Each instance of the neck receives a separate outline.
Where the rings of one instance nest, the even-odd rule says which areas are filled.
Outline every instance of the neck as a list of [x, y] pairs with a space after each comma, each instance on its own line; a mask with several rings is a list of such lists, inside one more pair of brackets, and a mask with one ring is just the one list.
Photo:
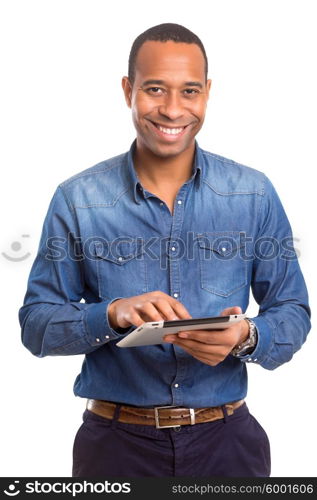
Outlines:
[[178, 155], [167, 157], [161, 157], [156, 155], [147, 148], [139, 147], [137, 142], [133, 158], [134, 162], [134, 167], [141, 182], [146, 188], [146, 185], [158, 187], [167, 184], [181, 185], [191, 177], [195, 150], [195, 144], [194, 144]]

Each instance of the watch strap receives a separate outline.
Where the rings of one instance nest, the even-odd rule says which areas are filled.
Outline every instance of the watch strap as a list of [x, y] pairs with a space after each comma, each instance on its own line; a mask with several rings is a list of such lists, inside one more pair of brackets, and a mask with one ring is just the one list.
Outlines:
[[249, 318], [245, 318], [247, 322], [248, 320], [249, 326], [249, 335], [245, 341], [235, 347], [231, 352], [232, 355], [237, 357], [241, 357], [245, 355], [250, 354], [254, 349], [257, 343], [257, 328], [254, 322]]

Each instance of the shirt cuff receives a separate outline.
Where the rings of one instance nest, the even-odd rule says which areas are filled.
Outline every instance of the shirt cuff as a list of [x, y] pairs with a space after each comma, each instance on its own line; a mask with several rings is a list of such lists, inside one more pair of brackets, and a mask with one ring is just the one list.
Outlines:
[[244, 362], [252, 362], [260, 364], [266, 359], [272, 337], [272, 330], [270, 326], [266, 320], [262, 316], [258, 316], [254, 318], [249, 318], [256, 324], [257, 334], [257, 343], [254, 349], [251, 353], [244, 356], [239, 357], [240, 360]]
[[96, 346], [105, 344], [111, 340], [117, 339], [135, 329], [135, 325], [125, 328], [119, 328], [116, 330], [112, 328], [109, 323], [108, 312], [109, 305], [116, 300], [120, 299], [123, 297], [118, 297], [110, 301], [106, 301], [90, 305], [86, 310], [85, 322], [87, 339], [90, 345]]

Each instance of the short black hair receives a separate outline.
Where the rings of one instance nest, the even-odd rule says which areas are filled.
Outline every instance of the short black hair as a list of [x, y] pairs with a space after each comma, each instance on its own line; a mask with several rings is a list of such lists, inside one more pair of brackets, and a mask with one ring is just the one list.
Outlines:
[[132, 45], [129, 57], [128, 72], [128, 77], [131, 84], [133, 85], [135, 77], [135, 67], [137, 55], [142, 45], [147, 41], [161, 41], [159, 42], [173, 41], [177, 43], [182, 43], [195, 44], [199, 46], [203, 54], [205, 61], [205, 77], [207, 82], [208, 66], [208, 62], [204, 46], [198, 36], [182, 25], [171, 23], [162, 23], [164, 24], [157, 25], [148, 29], [139, 35], [134, 41]]

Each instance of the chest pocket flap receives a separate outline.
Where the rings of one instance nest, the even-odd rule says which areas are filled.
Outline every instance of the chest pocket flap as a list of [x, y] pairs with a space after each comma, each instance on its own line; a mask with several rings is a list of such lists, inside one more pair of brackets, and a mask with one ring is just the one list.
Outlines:
[[141, 245], [142, 242], [135, 239], [128, 239], [122, 240], [118, 239], [111, 242], [95, 242], [95, 253], [96, 257], [109, 261], [118, 265], [123, 265], [143, 254], [143, 249]]
[[94, 247], [94, 251], [97, 270], [99, 296], [104, 299], [110, 299], [118, 297], [128, 297], [141, 294], [147, 291], [145, 260], [144, 257], [144, 249], [141, 244], [141, 240], [133, 239], [118, 239], [110, 243], [105, 241], [101, 242], [95, 242]]
[[245, 244], [241, 240], [239, 232], [218, 232], [212, 233], [207, 232], [197, 234], [199, 248], [200, 276], [202, 288], [212, 293], [223, 296], [229, 296], [247, 284], [247, 263], [244, 255]]

